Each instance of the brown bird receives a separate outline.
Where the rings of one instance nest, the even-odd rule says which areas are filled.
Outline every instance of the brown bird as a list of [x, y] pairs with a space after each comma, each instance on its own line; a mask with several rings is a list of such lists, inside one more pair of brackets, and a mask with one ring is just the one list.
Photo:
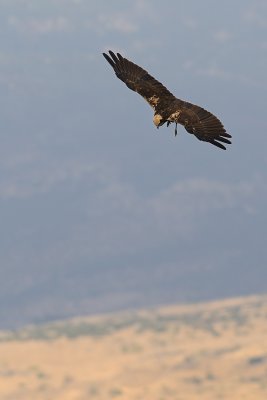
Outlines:
[[166, 122], [168, 127], [170, 123], [175, 123], [175, 136], [176, 136], [178, 123], [184, 126], [187, 132], [195, 135], [199, 140], [208, 142], [224, 150], [227, 148], [221, 143], [231, 144], [231, 135], [227, 133], [223, 125], [217, 117], [203, 108], [177, 98], [165, 87], [155, 79], [144, 69], [123, 57], [118, 53], [115, 55], [113, 51], [109, 51], [109, 55], [105, 53], [102, 54], [112, 67], [117, 77], [121, 80], [132, 90], [140, 94], [150, 105], [154, 110], [154, 114], [153, 121], [157, 128], [161, 126]]

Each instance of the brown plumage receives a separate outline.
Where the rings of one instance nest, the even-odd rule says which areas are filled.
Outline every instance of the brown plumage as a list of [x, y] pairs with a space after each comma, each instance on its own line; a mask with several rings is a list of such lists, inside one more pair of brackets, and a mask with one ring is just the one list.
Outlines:
[[198, 106], [176, 98], [168, 89], [150, 75], [147, 71], [123, 57], [118, 53], [115, 55], [111, 50], [108, 54], [102, 53], [105, 58], [113, 68], [116, 75], [121, 80], [132, 90], [140, 94], [150, 105], [154, 110], [154, 115], [153, 122], [158, 128], [166, 122], [168, 127], [170, 123], [176, 123], [175, 136], [177, 132], [177, 123], [183, 125], [188, 132], [195, 135], [199, 140], [208, 142], [222, 149], [226, 149], [222, 143], [231, 144], [231, 135], [227, 133], [219, 119], [208, 111]]

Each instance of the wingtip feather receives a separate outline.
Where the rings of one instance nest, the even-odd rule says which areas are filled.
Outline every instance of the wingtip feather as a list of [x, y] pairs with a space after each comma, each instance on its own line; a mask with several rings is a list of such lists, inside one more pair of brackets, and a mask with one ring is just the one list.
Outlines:
[[[107, 54], [106, 53], [102, 53], [104, 57], [107, 61], [113, 68], [115, 67], [115, 63], [113, 59]], [[110, 51], [109, 52], [110, 54]]]

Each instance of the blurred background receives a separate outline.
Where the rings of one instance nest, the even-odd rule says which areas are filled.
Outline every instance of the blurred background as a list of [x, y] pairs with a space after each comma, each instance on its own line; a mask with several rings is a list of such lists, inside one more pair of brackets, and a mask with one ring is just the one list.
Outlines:
[[[0, 101], [1, 105], [0, 190], [0, 329], [79, 315], [152, 306], [181, 302], [192, 302], [267, 292], [267, 230], [266, 226], [267, 172], [266, 72], [267, 68], [267, 2], [260, 0], [213, 1], [173, 0], [167, 2], [147, 0], [84, 1], [79, 0], [2, 0], [0, 20]], [[131, 91], [117, 78], [101, 53], [110, 49], [118, 52], [147, 70], [179, 98], [195, 103], [209, 110], [219, 117], [234, 140], [226, 152], [199, 141], [179, 126], [178, 136], [174, 138], [174, 127], [155, 129], [152, 122], [153, 112], [140, 96]]]

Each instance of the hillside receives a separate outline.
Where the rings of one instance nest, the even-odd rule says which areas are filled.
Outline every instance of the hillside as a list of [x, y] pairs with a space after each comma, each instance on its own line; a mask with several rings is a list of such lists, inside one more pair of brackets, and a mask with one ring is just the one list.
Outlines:
[[178, 306], [86, 318], [80, 318], [38, 326], [27, 327], [21, 330], [0, 332], [0, 390], [1, 400], [43, 400], [48, 399], [63, 400], [112, 399], [135, 400], [139, 399], [152, 400], [174, 400], [255, 399], [267, 399], [267, 296], [255, 296], [207, 303]]

